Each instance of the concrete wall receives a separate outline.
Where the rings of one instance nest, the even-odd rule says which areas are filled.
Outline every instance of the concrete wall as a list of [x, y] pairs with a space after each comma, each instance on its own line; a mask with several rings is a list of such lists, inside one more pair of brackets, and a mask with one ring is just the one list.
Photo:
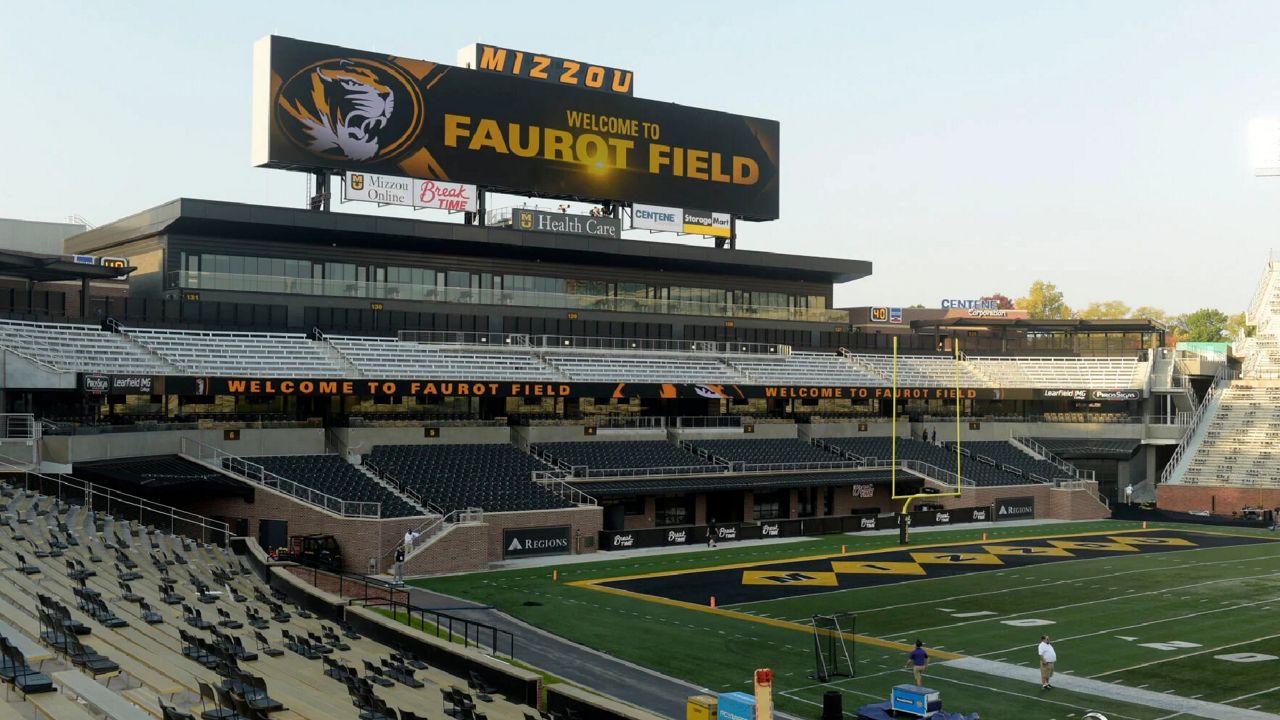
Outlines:
[[640, 430], [630, 429], [599, 429], [595, 435], [585, 435], [584, 426], [529, 426], [521, 429], [528, 442], [534, 444], [560, 442], [617, 442], [651, 440], [665, 440], [667, 436], [665, 428]]
[[367, 455], [375, 445], [477, 444], [504, 443], [511, 442], [511, 428], [504, 426], [500, 427], [488, 426], [439, 426], [439, 437], [428, 438], [423, 427], [336, 428], [332, 430], [340, 441], [344, 442], [350, 451]]
[[235, 441], [224, 440], [224, 431], [219, 429], [106, 433], [93, 435], [45, 436], [42, 440], [43, 458], [51, 462], [70, 463], [119, 458], [175, 454], [179, 453], [183, 436], [239, 456], [321, 454], [325, 452], [324, 430], [320, 428], [281, 428], [277, 429], [244, 429], [240, 431], [240, 439]]
[[86, 227], [81, 224], [33, 221], [14, 219], [0, 219], [0, 248], [23, 252], [43, 254], [60, 255], [65, 253], [64, 242], [67, 238], [85, 231]]
[[0, 387], [9, 390], [28, 388], [45, 390], [54, 389], [77, 390], [77, 380], [76, 373], [71, 371], [55, 371], [39, 365], [26, 358], [4, 349], [0, 354]]
[[754, 431], [749, 434], [744, 432], [740, 429], [686, 429], [674, 431], [675, 437], [682, 440], [690, 440], [707, 439], [711, 440], [726, 439], [746, 439], [799, 438], [798, 425], [791, 423], [762, 423], [753, 425]]
[[[816, 423], [799, 425], [799, 436], [804, 439], [842, 437], [890, 437], [892, 433], [892, 424], [888, 422], [866, 422], [867, 432], [859, 432], [859, 423], [855, 421], [845, 423]], [[908, 437], [910, 429], [909, 423], [904, 421], [899, 423], [897, 429], [899, 437]]]

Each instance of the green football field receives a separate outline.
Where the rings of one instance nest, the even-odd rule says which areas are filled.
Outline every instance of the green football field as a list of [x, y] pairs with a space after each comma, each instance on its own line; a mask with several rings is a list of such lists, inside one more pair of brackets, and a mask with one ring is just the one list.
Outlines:
[[[974, 530], [913, 532], [911, 547], [900, 548], [896, 536], [835, 536], [814, 540], [612, 560], [561, 566], [554, 582], [551, 567], [472, 574], [419, 581], [424, 587], [496, 606], [525, 621], [588, 646], [718, 692], [750, 689], [753, 669], [767, 666], [775, 671], [775, 699], [780, 710], [802, 717], [818, 717], [824, 691], [842, 690], [846, 714], [865, 703], [884, 701], [892, 685], [911, 682], [905, 648], [919, 637], [934, 655], [924, 684], [940, 691], [946, 710], [981, 713], [984, 718], [1076, 718], [1093, 709], [1113, 718], [1144, 720], [1232, 716], [1229, 708], [1186, 714], [1164, 700], [1172, 696], [1280, 715], [1280, 538], [1271, 532], [1155, 524], [1143, 531], [1133, 523], [1106, 521], [988, 529], [985, 540]], [[854, 676], [820, 683], [811, 678], [815, 665], [811, 615], [856, 612], [856, 623], [845, 644], [854, 663]], [[1100, 681], [1042, 691], [1038, 681], [1036, 643], [1044, 632], [1054, 637], [1060, 674]]]

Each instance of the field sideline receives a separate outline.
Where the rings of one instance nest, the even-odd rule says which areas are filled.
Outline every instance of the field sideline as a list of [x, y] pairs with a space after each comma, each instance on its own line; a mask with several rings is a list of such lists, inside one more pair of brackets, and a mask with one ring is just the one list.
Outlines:
[[[884, 699], [891, 685], [910, 681], [902, 648], [919, 636], [936, 655], [925, 682], [941, 691], [947, 709], [995, 717], [1073, 718], [1096, 709], [1115, 719], [1149, 720], [1280, 712], [1280, 626], [1274, 619], [1280, 603], [1280, 548], [1271, 532], [1230, 529], [1229, 533], [1206, 533], [1203, 526], [1154, 525], [1144, 534], [1134, 523], [1103, 521], [986, 529], [985, 543], [977, 530], [917, 531], [904, 557], [895, 536], [834, 536], [785, 544], [726, 547], [716, 551], [632, 557], [563, 566], [555, 583], [549, 567], [480, 573], [415, 581], [422, 587], [496, 606], [518, 618], [588, 646], [716, 691], [748, 689], [753, 668], [773, 667], [779, 708], [801, 717], [817, 717], [823, 692], [835, 687], [845, 693], [845, 710]], [[741, 593], [752, 566], [775, 561], [779, 569], [801, 568], [781, 579], [767, 574], [763, 585], [826, 584], [797, 594], [723, 605], [715, 609], [683, 600], [638, 595], [620, 588], [619, 578], [656, 575], [677, 578], [676, 593], [697, 581]], [[814, 663], [808, 619], [812, 614], [857, 611], [856, 677], [824, 685], [809, 679]], [[1057, 638], [1062, 685], [1043, 692], [1034, 677], [1035, 643], [1043, 631]], [[1063, 543], [1070, 554], [1024, 564], [990, 559], [1031, 552], [1006, 547], [1048, 546], [1057, 556]], [[831, 563], [843, 543], [850, 554], [880, 551], [834, 576], [812, 570]], [[1228, 704], [1240, 711], [1184, 709], [1176, 698]], [[858, 586], [858, 578], [884, 571], [904, 577]], [[1123, 549], [1121, 544], [1140, 546], [1143, 538], [1180, 547]], [[964, 547], [926, 552], [926, 545], [965, 543]], [[1088, 678], [1133, 689], [1127, 692], [1073, 678]], [[1145, 706], [1147, 693], [1158, 693], [1160, 707]], [[973, 573], [967, 562], [990, 566]], [[1100, 538], [1067, 538], [1100, 533]]]

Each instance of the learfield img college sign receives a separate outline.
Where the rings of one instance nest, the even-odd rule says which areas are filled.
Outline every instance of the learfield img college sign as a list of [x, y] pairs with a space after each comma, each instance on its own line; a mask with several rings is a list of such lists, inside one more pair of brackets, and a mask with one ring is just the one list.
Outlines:
[[776, 121], [638, 98], [618, 92], [594, 91], [558, 82], [541, 82], [512, 74], [468, 69], [438, 63], [272, 36], [257, 41], [254, 52], [252, 163], [257, 166], [309, 170], [332, 170], [473, 185], [500, 192], [705, 209], [707, 213], [726, 213], [749, 220], [776, 220], [779, 207], [779, 125]]

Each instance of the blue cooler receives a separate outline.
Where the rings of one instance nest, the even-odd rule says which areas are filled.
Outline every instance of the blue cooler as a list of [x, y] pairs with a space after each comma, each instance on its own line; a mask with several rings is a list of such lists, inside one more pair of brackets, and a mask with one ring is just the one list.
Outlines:
[[755, 720], [755, 714], [756, 698], [751, 694], [743, 692], [732, 692], [718, 694], [718, 720]]
[[903, 684], [892, 687], [890, 699], [890, 709], [894, 712], [901, 712], [923, 717], [941, 710], [940, 695], [938, 691], [920, 686], [909, 684]]

